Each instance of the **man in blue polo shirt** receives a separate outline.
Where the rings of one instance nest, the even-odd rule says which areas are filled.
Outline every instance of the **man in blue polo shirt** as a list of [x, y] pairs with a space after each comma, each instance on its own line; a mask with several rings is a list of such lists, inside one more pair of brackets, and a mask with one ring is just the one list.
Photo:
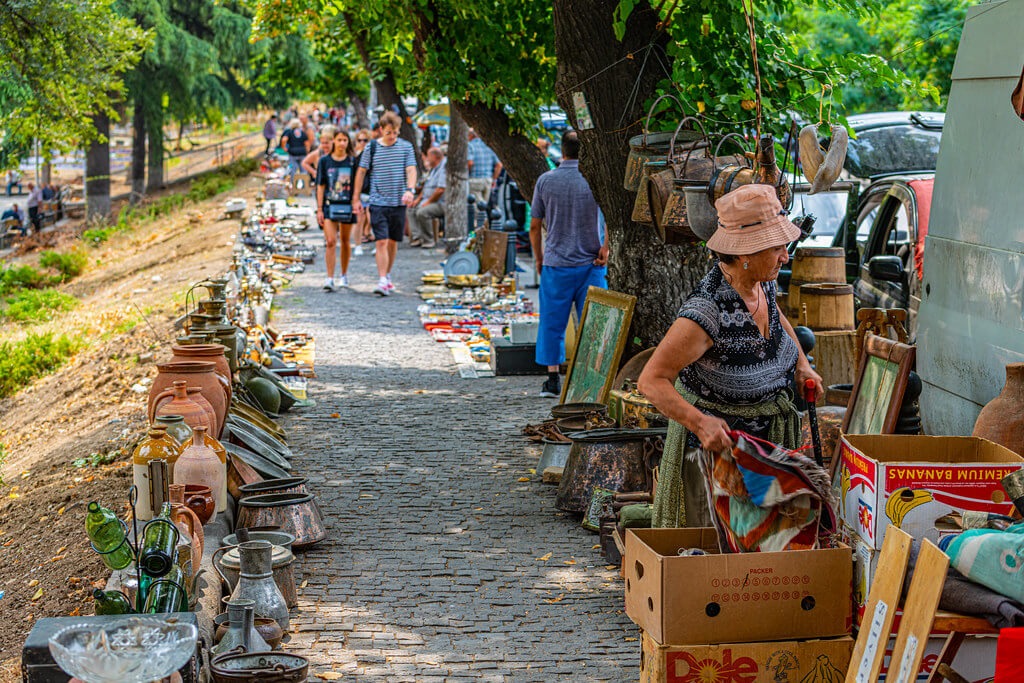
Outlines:
[[[574, 305], [580, 318], [589, 286], [607, 288], [607, 271], [608, 251], [606, 230], [602, 235], [601, 214], [589, 185], [578, 169], [579, 142], [576, 131], [570, 130], [562, 135], [562, 162], [559, 167], [541, 175], [536, 184], [533, 195], [530, 237], [540, 281], [539, 301], [540, 317], [535, 359], [538, 364], [547, 366], [548, 376], [540, 392], [540, 396], [557, 397], [562, 393], [558, 367], [565, 361], [565, 331], [571, 310]], [[546, 239], [542, 247], [542, 225], [546, 227]]]

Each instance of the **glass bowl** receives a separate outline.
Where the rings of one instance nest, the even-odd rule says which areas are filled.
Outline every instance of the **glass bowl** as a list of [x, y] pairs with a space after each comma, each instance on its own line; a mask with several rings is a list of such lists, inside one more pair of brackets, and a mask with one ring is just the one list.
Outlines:
[[168, 676], [185, 665], [196, 650], [197, 632], [196, 626], [152, 617], [133, 617], [115, 624], [104, 626], [87, 623], [76, 624], [62, 629], [49, 639], [49, 649], [57, 665], [66, 673], [88, 683], [148, 683]]

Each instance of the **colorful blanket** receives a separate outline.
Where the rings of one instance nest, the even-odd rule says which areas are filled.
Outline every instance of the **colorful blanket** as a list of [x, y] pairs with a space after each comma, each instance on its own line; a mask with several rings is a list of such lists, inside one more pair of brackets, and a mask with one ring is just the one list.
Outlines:
[[827, 471], [805, 456], [741, 432], [733, 432], [734, 449], [715, 454], [702, 449], [698, 455], [721, 546], [722, 552], [748, 552], [810, 549], [819, 547], [820, 539], [836, 529], [835, 500]]

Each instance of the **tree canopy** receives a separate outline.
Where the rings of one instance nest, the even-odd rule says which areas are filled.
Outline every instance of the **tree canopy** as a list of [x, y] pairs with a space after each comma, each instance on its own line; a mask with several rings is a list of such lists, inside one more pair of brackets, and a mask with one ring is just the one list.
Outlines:
[[114, 113], [114, 107], [124, 90], [122, 76], [137, 62], [146, 43], [146, 32], [129, 19], [120, 17], [113, 11], [115, 0], [0, 0], [0, 122], [0, 127], [7, 139], [22, 140], [41, 139], [48, 148], [71, 149], [95, 136], [91, 115], [99, 111]]

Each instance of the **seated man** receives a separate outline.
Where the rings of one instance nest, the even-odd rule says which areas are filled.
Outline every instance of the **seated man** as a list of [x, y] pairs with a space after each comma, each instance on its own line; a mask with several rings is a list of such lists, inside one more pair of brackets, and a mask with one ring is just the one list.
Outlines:
[[411, 236], [410, 245], [427, 249], [435, 247], [434, 235], [431, 221], [435, 218], [444, 218], [444, 196], [446, 185], [446, 161], [443, 153], [438, 147], [431, 147], [426, 154], [429, 171], [419, 196], [414, 199], [410, 224]]
[[[24, 236], [27, 232], [25, 225], [24, 218], [17, 204], [13, 204], [10, 208], [5, 211], [0, 216], [0, 221], [5, 227], [17, 227], [21, 232]], [[8, 220], [13, 220], [17, 222], [10, 226], [8, 226]]]
[[6, 192], [8, 196], [12, 196], [13, 192], [12, 193], [13, 188], [17, 187], [18, 194], [22, 193], [21, 175], [19, 171], [15, 169], [10, 169], [7, 173]]

